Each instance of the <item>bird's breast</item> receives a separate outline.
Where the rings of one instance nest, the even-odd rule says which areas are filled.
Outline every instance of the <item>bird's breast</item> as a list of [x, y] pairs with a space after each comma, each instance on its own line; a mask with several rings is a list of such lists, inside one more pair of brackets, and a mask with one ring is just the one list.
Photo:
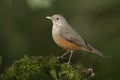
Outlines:
[[63, 48], [63, 49], [70, 50], [79, 50], [80, 48], [80, 47], [73, 43], [72, 43], [60, 36], [60, 31], [59, 30], [61, 29], [53, 29], [52, 32], [53, 39], [57, 45]]

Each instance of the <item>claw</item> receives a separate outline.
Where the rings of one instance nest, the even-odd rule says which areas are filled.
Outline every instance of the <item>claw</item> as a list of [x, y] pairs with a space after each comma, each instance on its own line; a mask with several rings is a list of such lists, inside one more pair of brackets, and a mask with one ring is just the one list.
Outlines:
[[58, 56], [57, 59], [61, 59], [62, 58], [63, 60], [63, 56]]

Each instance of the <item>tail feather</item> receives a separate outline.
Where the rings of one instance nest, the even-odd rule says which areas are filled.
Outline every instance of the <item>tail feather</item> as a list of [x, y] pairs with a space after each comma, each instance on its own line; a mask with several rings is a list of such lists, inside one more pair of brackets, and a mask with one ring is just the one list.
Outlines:
[[91, 52], [95, 53], [100, 56], [104, 58], [107, 58], [107, 56], [106, 56], [100, 51], [92, 47], [92, 46], [88, 44], [88, 45], [91, 50]]

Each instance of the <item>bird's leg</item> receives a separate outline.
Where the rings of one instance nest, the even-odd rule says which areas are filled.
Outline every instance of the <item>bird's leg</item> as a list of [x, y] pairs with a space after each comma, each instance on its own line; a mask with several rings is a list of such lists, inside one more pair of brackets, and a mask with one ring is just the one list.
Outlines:
[[70, 56], [68, 61], [68, 65], [70, 63], [73, 53], [73, 51], [70, 51]]
[[57, 59], [63, 58], [64, 56], [70, 52], [71, 51], [69, 51], [65, 52], [62, 56], [58, 56]]

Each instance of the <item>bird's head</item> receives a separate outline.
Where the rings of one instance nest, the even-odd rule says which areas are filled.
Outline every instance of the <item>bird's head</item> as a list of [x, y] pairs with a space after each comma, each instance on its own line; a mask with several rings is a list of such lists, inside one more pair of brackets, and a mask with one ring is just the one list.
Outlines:
[[54, 14], [53, 16], [48, 16], [45, 18], [52, 20], [53, 24], [53, 25], [62, 26], [66, 26], [68, 24], [66, 20], [62, 15], [58, 14]]

